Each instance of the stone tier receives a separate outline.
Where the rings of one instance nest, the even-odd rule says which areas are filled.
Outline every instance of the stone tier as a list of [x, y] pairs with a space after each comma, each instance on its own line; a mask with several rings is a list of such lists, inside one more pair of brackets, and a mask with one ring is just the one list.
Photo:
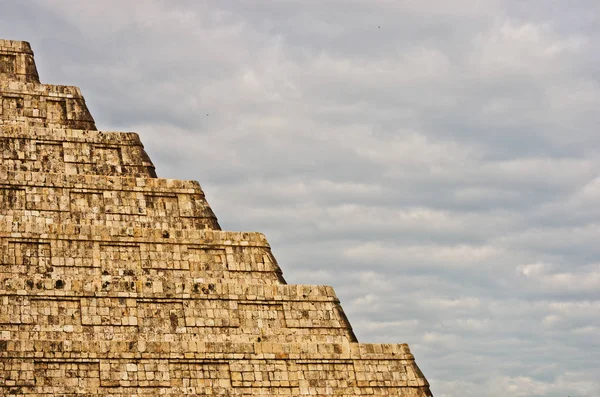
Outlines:
[[14, 125], [0, 125], [0, 160], [3, 168], [9, 171], [21, 171], [62, 173], [71, 175], [80, 174], [106, 175], [155, 178], [156, 174], [154, 166], [144, 149], [138, 135], [134, 133], [127, 133], [105, 132], [86, 130], [76, 130], [33, 127], [16, 124]]
[[153, 395], [175, 395], [270, 396], [328, 395], [347, 396], [365, 395], [380, 396], [429, 397], [428, 383], [418, 367], [407, 345], [380, 345], [349, 343], [327, 344], [291, 343], [287, 344], [263, 343], [142, 342], [133, 343], [110, 341], [97, 343], [36, 341], [8, 341], [0, 346], [0, 379], [4, 379], [5, 394], [17, 396], [42, 395], [108, 394], [112, 396]]
[[[0, 239], [0, 289], [14, 293], [25, 291], [55, 290], [57, 284], [67, 289], [84, 293], [115, 292], [142, 292], [141, 288], [149, 283], [168, 297], [198, 288], [197, 283], [210, 279], [223, 283], [228, 282], [255, 284], [285, 284], [282, 273], [263, 235], [246, 232], [246, 240], [231, 241], [231, 233], [220, 232], [208, 239], [196, 234], [184, 239], [165, 238], [164, 232], [159, 230], [157, 234], [132, 237], [115, 236], [107, 237], [104, 230], [95, 228], [98, 238], [87, 237], [85, 233], [76, 236], [5, 233]], [[243, 233], [237, 233], [241, 240]]]
[[96, 130], [95, 122], [89, 111], [79, 88], [73, 86], [51, 85], [13, 81], [0, 80], [0, 124], [23, 124], [42, 127], [61, 128], [69, 128], [87, 130]]
[[136, 226], [169, 229], [220, 229], [218, 223], [198, 183], [194, 181], [186, 181], [150, 178], [113, 177], [109, 176], [52, 174], [21, 171], [8, 171], [0, 165], [0, 214], [4, 221], [1, 227], [11, 226], [17, 229], [42, 224], [59, 224], [72, 223], [82, 225], [106, 225], [116, 227]]
[[[102, 226], [86, 226], [67, 224], [52, 224], [37, 228], [33, 227], [28, 231], [12, 231], [10, 225], [0, 221], [0, 249], [2, 262], [7, 265], [18, 265], [25, 257], [34, 258], [39, 255], [46, 257], [52, 266], [59, 267], [67, 266], [72, 268], [87, 267], [91, 262], [91, 267], [108, 266], [112, 269], [119, 266], [112, 264], [102, 264], [103, 260], [115, 261], [119, 250], [111, 251], [111, 247], [125, 246], [132, 250], [139, 248], [140, 256], [139, 267], [166, 271], [195, 267], [193, 263], [197, 258], [184, 252], [191, 250], [213, 249], [226, 252], [225, 260], [229, 270], [242, 271], [281, 272], [271, 253], [269, 244], [264, 234], [255, 232], [238, 232], [214, 230], [175, 230], [169, 233], [159, 229], [141, 228], [118, 228]], [[27, 241], [38, 247], [26, 247]], [[167, 261], [168, 265], [163, 265], [159, 263]], [[144, 262], [140, 261], [144, 254]], [[21, 241], [24, 245], [19, 247]]]
[[6, 40], [0, 39], [0, 80], [8, 80], [28, 82], [39, 83], [39, 78], [34, 59], [34, 55], [29, 42]]
[[[131, 342], [142, 341], [251, 342], [258, 341], [283, 343], [298, 342], [324, 343], [356, 341], [337, 298], [330, 287], [286, 285], [271, 286], [227, 283], [188, 283], [188, 290], [169, 298], [155, 285], [150, 282], [141, 285], [140, 292], [114, 292], [90, 294], [75, 293], [66, 286], [53, 286], [54, 290], [37, 290], [35, 294], [19, 295], [0, 290], [0, 325], [14, 340], [53, 340], [65, 338], [72, 342], [77, 341], [97, 342], [102, 341], [118, 341]], [[89, 280], [101, 284], [102, 280]]]

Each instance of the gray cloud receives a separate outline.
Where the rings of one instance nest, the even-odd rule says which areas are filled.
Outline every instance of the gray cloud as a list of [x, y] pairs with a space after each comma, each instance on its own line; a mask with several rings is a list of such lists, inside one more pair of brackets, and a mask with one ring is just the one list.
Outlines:
[[600, 249], [600, 211], [598, 108], [600, 104], [598, 4], [590, 1], [394, 1], [226, 1], [214, 2], [36, 0], [27, 2], [1, 1], [0, 37], [31, 40], [43, 82], [80, 85], [100, 129], [139, 131], [162, 177], [199, 180], [222, 225], [228, 229], [265, 231], [289, 283], [333, 284], [361, 341], [408, 342], [437, 396], [597, 396], [600, 349]]

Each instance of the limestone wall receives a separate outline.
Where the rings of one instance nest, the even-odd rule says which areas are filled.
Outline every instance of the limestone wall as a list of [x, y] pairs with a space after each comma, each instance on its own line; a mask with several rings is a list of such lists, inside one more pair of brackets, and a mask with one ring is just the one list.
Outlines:
[[52, 129], [41, 128], [18, 125], [0, 125], [0, 159], [3, 169], [10, 171], [24, 171], [58, 173], [70, 175], [85, 174], [142, 177], [156, 177], [154, 166], [146, 153], [138, 135], [134, 133], [122, 133], [76, 130]]
[[8, 171], [0, 165], [0, 214], [4, 215], [7, 221], [24, 225], [37, 223], [55, 224], [76, 223], [82, 225], [104, 225], [116, 227], [131, 226], [144, 226], [167, 229], [220, 229], [215, 216], [210, 208], [198, 183], [193, 181], [184, 181], [149, 178], [135, 178], [39, 173], [20, 171]]
[[0, 39], [0, 76], [2, 76], [2, 81], [18, 81], [39, 83], [39, 79], [34, 59], [34, 55], [28, 42], [5, 40]]
[[79, 88], [71, 86], [47, 85], [17, 81], [0, 82], [0, 98], [1, 102], [0, 117], [2, 124], [13, 124], [18, 123], [35, 126], [62, 128], [66, 127], [87, 130], [95, 130], [96, 126], [92, 117], [88, 110]]
[[[42, 342], [30, 348], [41, 350], [54, 350], [52, 355], [32, 357], [31, 351], [25, 351], [22, 358], [3, 360], [5, 370], [0, 369], [0, 379], [5, 379], [5, 388], [17, 395], [64, 393], [106, 393], [121, 396], [136, 394], [161, 395], [199, 394], [203, 395], [260, 396], [287, 395], [325, 395], [426, 396], [424, 377], [414, 362], [414, 358], [406, 345], [275, 343], [179, 343], [142, 341], [132, 344], [125, 342], [104, 342], [92, 345], [91, 349], [99, 352], [83, 358], [75, 357], [81, 350], [90, 351], [82, 342], [62, 343]], [[7, 344], [6, 349], [20, 349], [24, 344], [18, 346]], [[117, 357], [109, 352], [119, 352]]]
[[[54, 340], [56, 333], [64, 333], [68, 341], [84, 341], [93, 342], [118, 340], [128, 342], [143, 341], [248, 342], [344, 342], [352, 338], [342, 317], [337, 313], [341, 310], [335, 296], [319, 295], [320, 290], [315, 287], [312, 294], [305, 297], [285, 294], [291, 286], [281, 286], [276, 294], [259, 297], [250, 293], [261, 291], [262, 286], [248, 286], [236, 290], [234, 283], [220, 284], [213, 283], [192, 283], [199, 289], [170, 298], [158, 293], [160, 289], [150, 283], [141, 287], [141, 292], [117, 292], [111, 291], [94, 295], [86, 294], [74, 294], [68, 287], [50, 286], [55, 290], [35, 290], [36, 294], [20, 295], [10, 295], [2, 290], [0, 297], [0, 322], [13, 338], [24, 340]], [[51, 296], [49, 292], [61, 292]]]
[[252, 242], [253, 234], [248, 234], [247, 239], [237, 242], [227, 239], [232, 233], [218, 233], [213, 240], [203, 239], [195, 232], [188, 238], [164, 238], [162, 234], [157, 236], [140, 236], [128, 238], [103, 236], [104, 230], [94, 227], [95, 237], [85, 236], [85, 229], [77, 238], [57, 235], [40, 237], [33, 234], [10, 233], [0, 238], [0, 289], [14, 293], [20, 291], [53, 290], [60, 279], [64, 288], [74, 289], [80, 293], [98, 293], [104, 291], [130, 292], [129, 281], [136, 281], [135, 291], [141, 291], [141, 287], [150, 284], [171, 296], [175, 293], [191, 292], [200, 288], [198, 283], [211, 279], [226, 282], [261, 284], [275, 284], [284, 283], [281, 272], [268, 246], [258, 235]]

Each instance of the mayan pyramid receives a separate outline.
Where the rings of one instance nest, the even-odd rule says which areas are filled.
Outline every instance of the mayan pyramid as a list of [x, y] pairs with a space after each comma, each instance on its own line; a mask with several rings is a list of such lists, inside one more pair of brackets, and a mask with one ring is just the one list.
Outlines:
[[136, 133], [98, 132], [78, 87], [40, 84], [32, 50], [27, 42], [0, 40], [0, 396], [60, 396], [83, 395], [128, 396], [306, 396], [431, 396], [428, 384], [406, 345], [358, 344], [331, 286], [287, 285], [263, 235], [259, 233], [222, 231], [197, 182], [159, 179]]

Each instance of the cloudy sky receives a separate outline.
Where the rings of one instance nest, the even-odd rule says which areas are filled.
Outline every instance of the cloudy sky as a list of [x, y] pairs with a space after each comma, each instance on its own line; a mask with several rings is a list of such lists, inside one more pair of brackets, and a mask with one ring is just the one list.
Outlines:
[[80, 86], [100, 130], [139, 131], [161, 177], [199, 180], [224, 229], [261, 231], [266, 234], [289, 283], [333, 284], [361, 342], [408, 342], [436, 397], [523, 396], [600, 396], [600, 114], [600, 3], [594, 0], [278, 0], [160, 1], [0, 0], [0, 37], [32, 42], [42, 82]]

